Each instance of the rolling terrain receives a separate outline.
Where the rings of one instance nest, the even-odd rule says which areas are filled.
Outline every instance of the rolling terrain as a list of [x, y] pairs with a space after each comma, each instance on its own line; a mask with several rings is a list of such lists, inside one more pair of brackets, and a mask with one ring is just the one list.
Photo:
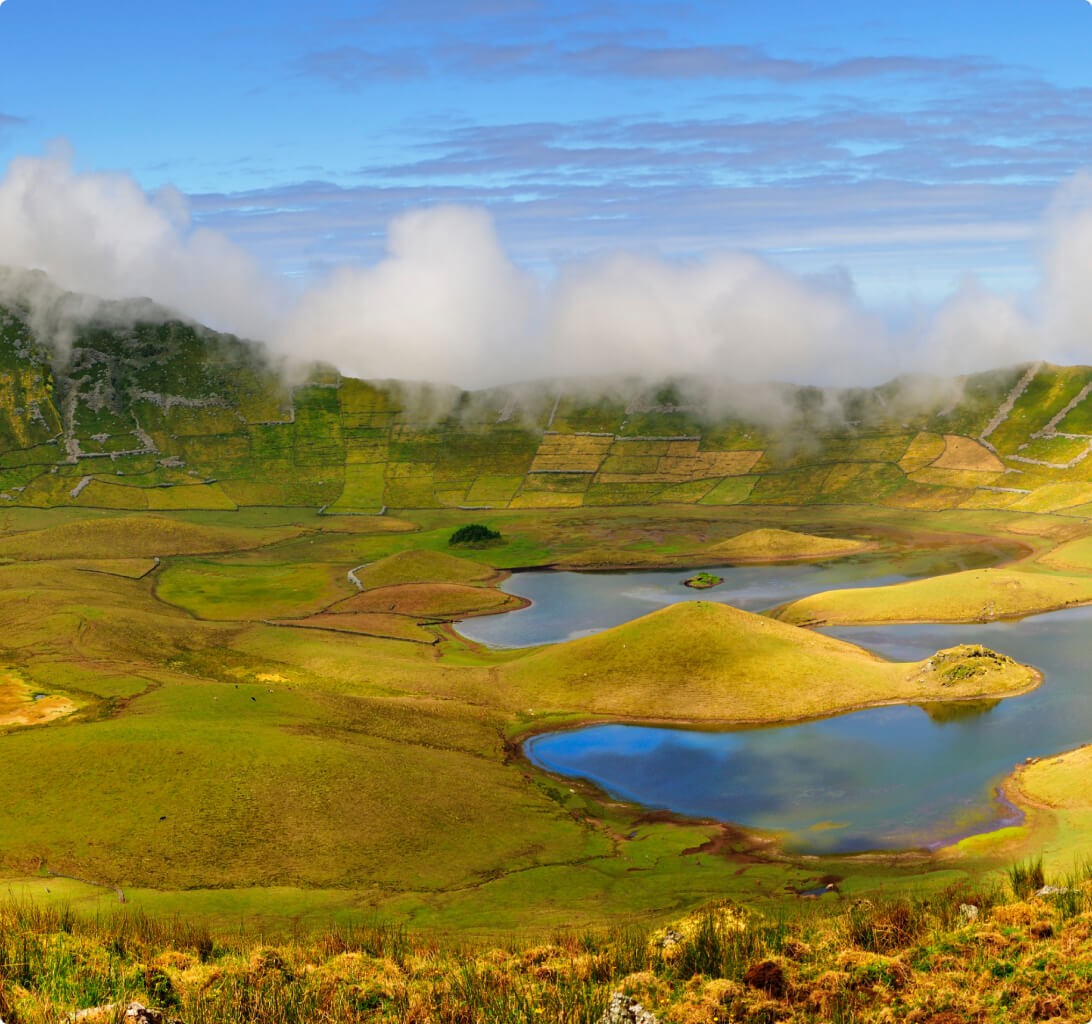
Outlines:
[[[132, 910], [221, 926], [314, 930], [371, 916], [459, 938], [662, 923], [710, 899], [728, 897], [763, 914], [834, 876], [845, 900], [906, 891], [931, 900], [1049, 847], [1053, 871], [1075, 850], [1088, 804], [1081, 757], [1021, 774], [1012, 795], [1031, 808], [1026, 824], [940, 850], [813, 858], [787, 855], [775, 836], [638, 808], [534, 768], [519, 749], [527, 735], [591, 721], [655, 721], [690, 727], [771, 724], [897, 702], [978, 701], [1014, 697], [1039, 683], [1035, 668], [961, 648], [919, 662], [891, 662], [799, 626], [823, 622], [992, 619], [1092, 601], [1092, 368], [1020, 366], [951, 381], [900, 380], [872, 390], [830, 391], [770, 384], [738, 407], [687, 382], [550, 383], [482, 392], [353, 380], [321, 367], [289, 377], [257, 346], [155, 313], [129, 324], [109, 305], [98, 323], [75, 324], [58, 349], [30, 311], [11, 305], [0, 314], [0, 753], [0, 880], [18, 899], [111, 917]], [[452, 630], [459, 620], [523, 605], [500, 587], [516, 568], [650, 568], [821, 561], [843, 557], [873, 573], [931, 577], [892, 586], [829, 591], [760, 616], [703, 601], [671, 607], [597, 635], [537, 649], [488, 651]], [[714, 1012], [712, 1002], [643, 950], [603, 945], [577, 986], [587, 1014], [629, 970], [653, 972], [628, 987]], [[341, 962], [314, 1006], [335, 991], [348, 1020], [365, 992], [393, 1015], [415, 1000], [453, 1001], [416, 973], [449, 969], [400, 961], [397, 985], [374, 963]], [[191, 1019], [200, 1019], [196, 960], [191, 977], [166, 964]], [[502, 536], [477, 548], [450, 545], [454, 529], [485, 522]], [[837, 955], [826, 950], [789, 975], [817, 989]], [[536, 973], [513, 1015], [548, 997]], [[16, 1004], [0, 970], [0, 1018]], [[126, 992], [155, 989], [134, 975]]]

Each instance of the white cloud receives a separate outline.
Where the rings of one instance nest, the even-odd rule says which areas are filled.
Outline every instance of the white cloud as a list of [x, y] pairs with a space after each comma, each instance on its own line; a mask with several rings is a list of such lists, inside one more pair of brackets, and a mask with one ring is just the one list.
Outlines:
[[967, 372], [1034, 357], [1087, 361], [1092, 329], [1092, 177], [1080, 175], [1061, 190], [1044, 224], [1041, 287], [1035, 313], [969, 279], [922, 327], [892, 334], [862, 308], [845, 273], [808, 278], [790, 273], [754, 255], [726, 250], [689, 262], [618, 252], [592, 262], [560, 266], [548, 284], [524, 271], [506, 254], [490, 216], [481, 209], [447, 205], [414, 210], [391, 221], [385, 255], [372, 266], [345, 265], [300, 295], [260, 269], [253, 256], [218, 232], [192, 227], [185, 197], [170, 188], [149, 196], [125, 173], [77, 173], [66, 150], [42, 156], [13, 159], [0, 183], [0, 264], [42, 269], [65, 288], [109, 298], [147, 296], [214, 327], [268, 340], [277, 350], [303, 360], [323, 359], [356, 376], [426, 380], [475, 386], [546, 376], [692, 375], [828, 383], [872, 383], [901, 371]]
[[284, 327], [275, 332], [274, 343], [296, 353], [312, 353], [355, 375], [466, 383], [492, 382], [519, 376], [527, 339], [534, 337], [539, 295], [535, 281], [508, 261], [487, 213], [463, 207], [442, 206], [408, 213], [390, 223], [386, 256], [374, 267], [350, 266], [339, 268], [326, 283], [307, 292]]
[[71, 154], [61, 147], [44, 157], [20, 157], [12, 160], [0, 185], [0, 264], [45, 271], [63, 288], [111, 299], [148, 297], [219, 327], [241, 329], [260, 336], [272, 332], [281, 300], [273, 282], [261, 274], [254, 259], [219, 233], [191, 227], [184, 198], [169, 188], [149, 198], [131, 176], [121, 173], [79, 173], [73, 168]]

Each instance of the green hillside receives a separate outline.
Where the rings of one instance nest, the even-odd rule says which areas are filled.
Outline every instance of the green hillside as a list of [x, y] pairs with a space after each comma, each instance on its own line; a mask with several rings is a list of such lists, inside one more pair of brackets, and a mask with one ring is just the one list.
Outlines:
[[867, 504], [926, 510], [958, 508], [1063, 511], [1092, 504], [1092, 368], [1039, 364], [992, 371], [953, 381], [899, 380], [874, 389], [826, 390], [778, 385], [747, 388], [746, 417], [712, 409], [732, 409], [731, 390], [703, 400], [694, 381], [652, 386], [636, 381], [611, 383], [610, 397], [586, 397], [595, 390], [552, 384], [474, 392], [359, 381], [320, 367], [292, 386], [257, 345], [176, 321], [138, 322], [118, 328], [119, 312], [105, 303], [99, 320], [72, 328], [69, 347], [61, 352], [33, 332], [29, 311], [0, 307], [0, 501], [15, 506], [165, 511], [266, 506], [320, 507], [329, 513], [376, 513], [384, 507], [518, 509], [664, 504], [740, 505]]

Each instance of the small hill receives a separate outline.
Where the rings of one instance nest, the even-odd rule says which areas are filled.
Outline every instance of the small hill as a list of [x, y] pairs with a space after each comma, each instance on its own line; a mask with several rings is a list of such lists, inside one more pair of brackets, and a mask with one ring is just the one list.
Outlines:
[[358, 571], [356, 575], [363, 589], [367, 590], [399, 584], [408, 584], [437, 582], [462, 584], [467, 585], [495, 580], [499, 574], [491, 566], [437, 551], [419, 549], [402, 551], [379, 560]]
[[887, 586], [829, 591], [809, 596], [782, 607], [775, 612], [779, 620], [799, 625], [839, 625], [893, 622], [970, 622], [1019, 617], [1092, 601], [1092, 582], [1089, 578], [989, 568], [972, 570]]
[[734, 561], [763, 562], [831, 558], [858, 552], [873, 547], [867, 542], [849, 539], [824, 537], [773, 528], [751, 530], [709, 548], [708, 553]]
[[371, 613], [404, 615], [433, 619], [453, 619], [517, 609], [526, 605], [525, 600], [492, 588], [469, 586], [451, 583], [417, 583], [395, 585], [377, 588], [351, 597], [332, 606], [329, 611], [336, 614], [353, 613]]
[[253, 530], [202, 525], [151, 515], [139, 515], [86, 520], [43, 529], [13, 534], [0, 538], [0, 556], [24, 560], [117, 558], [121, 553], [127, 558], [150, 558], [156, 556], [222, 552], [260, 547], [299, 533], [296, 529]]
[[614, 629], [538, 651], [498, 669], [503, 698], [518, 707], [564, 707], [593, 713], [636, 717], [763, 723], [826, 715], [862, 706], [925, 700], [955, 700], [1003, 696], [1025, 691], [1037, 684], [1038, 674], [1004, 656], [959, 649], [920, 663], [889, 663], [854, 645], [717, 603], [691, 602], [670, 606]]

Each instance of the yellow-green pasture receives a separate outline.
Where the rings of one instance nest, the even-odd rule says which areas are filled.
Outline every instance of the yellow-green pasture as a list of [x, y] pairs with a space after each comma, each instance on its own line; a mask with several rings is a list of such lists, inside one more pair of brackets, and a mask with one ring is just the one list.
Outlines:
[[777, 615], [782, 621], [806, 626], [865, 624], [892, 622], [972, 622], [1021, 617], [1092, 601], [1092, 576], [1058, 575], [1027, 571], [987, 568], [956, 573], [887, 586], [830, 591], [801, 599], [778, 610]]

